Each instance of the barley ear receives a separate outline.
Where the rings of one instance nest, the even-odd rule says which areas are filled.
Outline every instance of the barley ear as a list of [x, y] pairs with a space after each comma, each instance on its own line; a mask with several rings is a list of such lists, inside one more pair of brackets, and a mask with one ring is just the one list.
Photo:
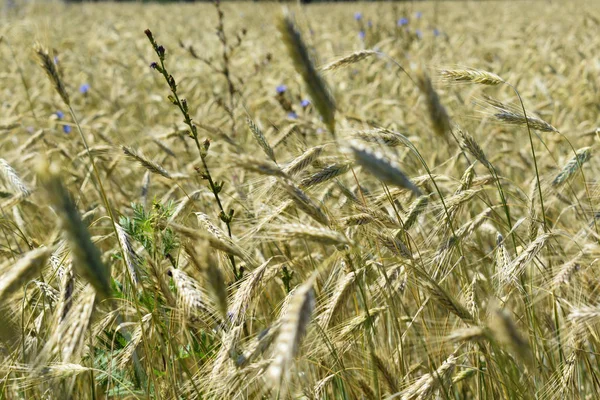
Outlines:
[[247, 121], [248, 126], [254, 137], [265, 154], [274, 162], [277, 162], [272, 148], [267, 141], [261, 129], [255, 124], [253, 120], [248, 117], [246, 121]]
[[59, 177], [57, 167], [42, 163], [38, 168], [38, 175], [41, 185], [45, 190], [50, 204], [58, 215], [61, 223], [62, 228], [68, 239], [72, 252], [73, 264], [77, 272], [91, 284], [101, 298], [107, 298], [111, 293], [111, 285], [110, 270], [102, 263], [100, 251], [93, 243], [89, 232], [84, 224], [73, 200]]
[[450, 119], [445, 108], [442, 104], [437, 93], [433, 87], [432, 83], [427, 73], [421, 68], [417, 73], [417, 84], [420, 90], [425, 97], [428, 110], [433, 129], [436, 134], [441, 137], [446, 137], [446, 135], [451, 129]]
[[370, 57], [377, 54], [377, 52], [372, 50], [359, 50], [333, 61], [325, 66], [321, 67], [321, 71], [331, 71], [339, 69], [357, 63]]
[[571, 158], [565, 165], [560, 172], [555, 178], [552, 182], [552, 186], [557, 187], [561, 186], [566, 182], [582, 168], [583, 164], [590, 160], [591, 156], [592, 156], [591, 147], [585, 147], [577, 150], [575, 157]]
[[306, 85], [314, 106], [322, 117], [324, 122], [333, 135], [335, 131], [335, 102], [325, 81], [315, 67], [306, 45], [290, 14], [286, 11], [279, 23], [279, 30], [284, 43], [292, 60], [297, 73], [301, 75]]
[[40, 271], [48, 257], [50, 256], [51, 250], [45, 247], [41, 247], [27, 253], [15, 263], [11, 260], [6, 262], [0, 266], [0, 300], [4, 300], [8, 296], [19, 288], [24, 283], [31, 279]]
[[284, 382], [290, 374], [290, 370], [294, 358], [297, 354], [302, 340], [310, 321], [315, 301], [313, 286], [316, 279], [316, 274], [313, 274], [304, 284], [296, 289], [287, 306], [286, 310], [281, 319], [281, 327], [275, 343], [274, 352], [274, 358], [266, 372], [268, 383], [277, 390], [281, 391]]
[[60, 96], [66, 105], [70, 107], [70, 100], [67, 92], [58, 70], [57, 65], [53, 61], [49, 54], [47, 49], [43, 47], [39, 42], [34, 45], [34, 50], [40, 62], [40, 65], [44, 70], [48, 76], [53, 85], [56, 91]]
[[501, 77], [493, 73], [487, 71], [468, 68], [466, 69], [444, 69], [440, 71], [441, 76], [446, 80], [452, 82], [466, 82], [478, 84], [496, 86], [505, 83]]

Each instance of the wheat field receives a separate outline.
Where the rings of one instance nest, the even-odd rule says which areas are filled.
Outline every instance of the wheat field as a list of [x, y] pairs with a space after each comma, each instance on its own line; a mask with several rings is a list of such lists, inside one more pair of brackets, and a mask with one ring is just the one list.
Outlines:
[[600, 133], [600, 2], [572, 1], [350, 3], [309, 5], [264, 3], [143, 4], [107, 4], [18, 3], [4, 8], [0, 25], [0, 308], [0, 399], [596, 399], [600, 398], [600, 220], [600, 165], [595, 156]]

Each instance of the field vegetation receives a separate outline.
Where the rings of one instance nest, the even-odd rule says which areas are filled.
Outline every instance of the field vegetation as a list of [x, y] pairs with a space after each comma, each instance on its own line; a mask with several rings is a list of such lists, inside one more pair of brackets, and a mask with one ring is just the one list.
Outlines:
[[600, 3], [591, 0], [568, 2], [424, 2], [297, 5], [236, 3], [151, 5], [129, 4], [18, 4], [5, 8], [0, 27], [0, 399], [92, 399], [109, 398], [198, 399], [600, 399], [600, 272], [600, 192], [596, 154], [600, 130]]

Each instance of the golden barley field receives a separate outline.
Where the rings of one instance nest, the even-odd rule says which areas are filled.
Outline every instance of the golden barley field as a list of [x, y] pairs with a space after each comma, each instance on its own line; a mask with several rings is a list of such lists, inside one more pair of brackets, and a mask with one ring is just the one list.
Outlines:
[[295, 3], [114, 4], [7, 3], [2, 10], [0, 35], [0, 399], [599, 399], [600, 395], [600, 195], [597, 148], [600, 132], [600, 2], [571, 1], [349, 3], [302, 5]]

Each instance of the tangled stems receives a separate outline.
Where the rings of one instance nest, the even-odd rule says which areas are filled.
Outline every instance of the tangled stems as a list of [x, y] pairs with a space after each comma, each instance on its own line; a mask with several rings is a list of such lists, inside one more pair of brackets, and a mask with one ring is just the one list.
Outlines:
[[[173, 76], [169, 74], [164, 64], [165, 56], [165, 49], [162, 45], [158, 45], [149, 29], [145, 29], [145, 33], [159, 58], [159, 63], [153, 62], [149, 66], [162, 74], [170, 88], [172, 94], [168, 96], [171, 103], [178, 107], [184, 118], [184, 122], [189, 128], [189, 136], [193, 138], [200, 155], [203, 171], [200, 176], [206, 180], [220, 210], [219, 218], [226, 224], [229, 237], [232, 238], [231, 224], [234, 214], [233, 208], [226, 214], [219, 196], [223, 186], [224, 182], [215, 182], [211, 176], [210, 171], [206, 162], [206, 158], [210, 145], [209, 139], [205, 139], [201, 145], [198, 136], [198, 131], [190, 116], [188, 105], [186, 99], [180, 99], [177, 90], [177, 85]], [[242, 271], [237, 269], [234, 256], [229, 254], [229, 257], [236, 281], [242, 278]]]

